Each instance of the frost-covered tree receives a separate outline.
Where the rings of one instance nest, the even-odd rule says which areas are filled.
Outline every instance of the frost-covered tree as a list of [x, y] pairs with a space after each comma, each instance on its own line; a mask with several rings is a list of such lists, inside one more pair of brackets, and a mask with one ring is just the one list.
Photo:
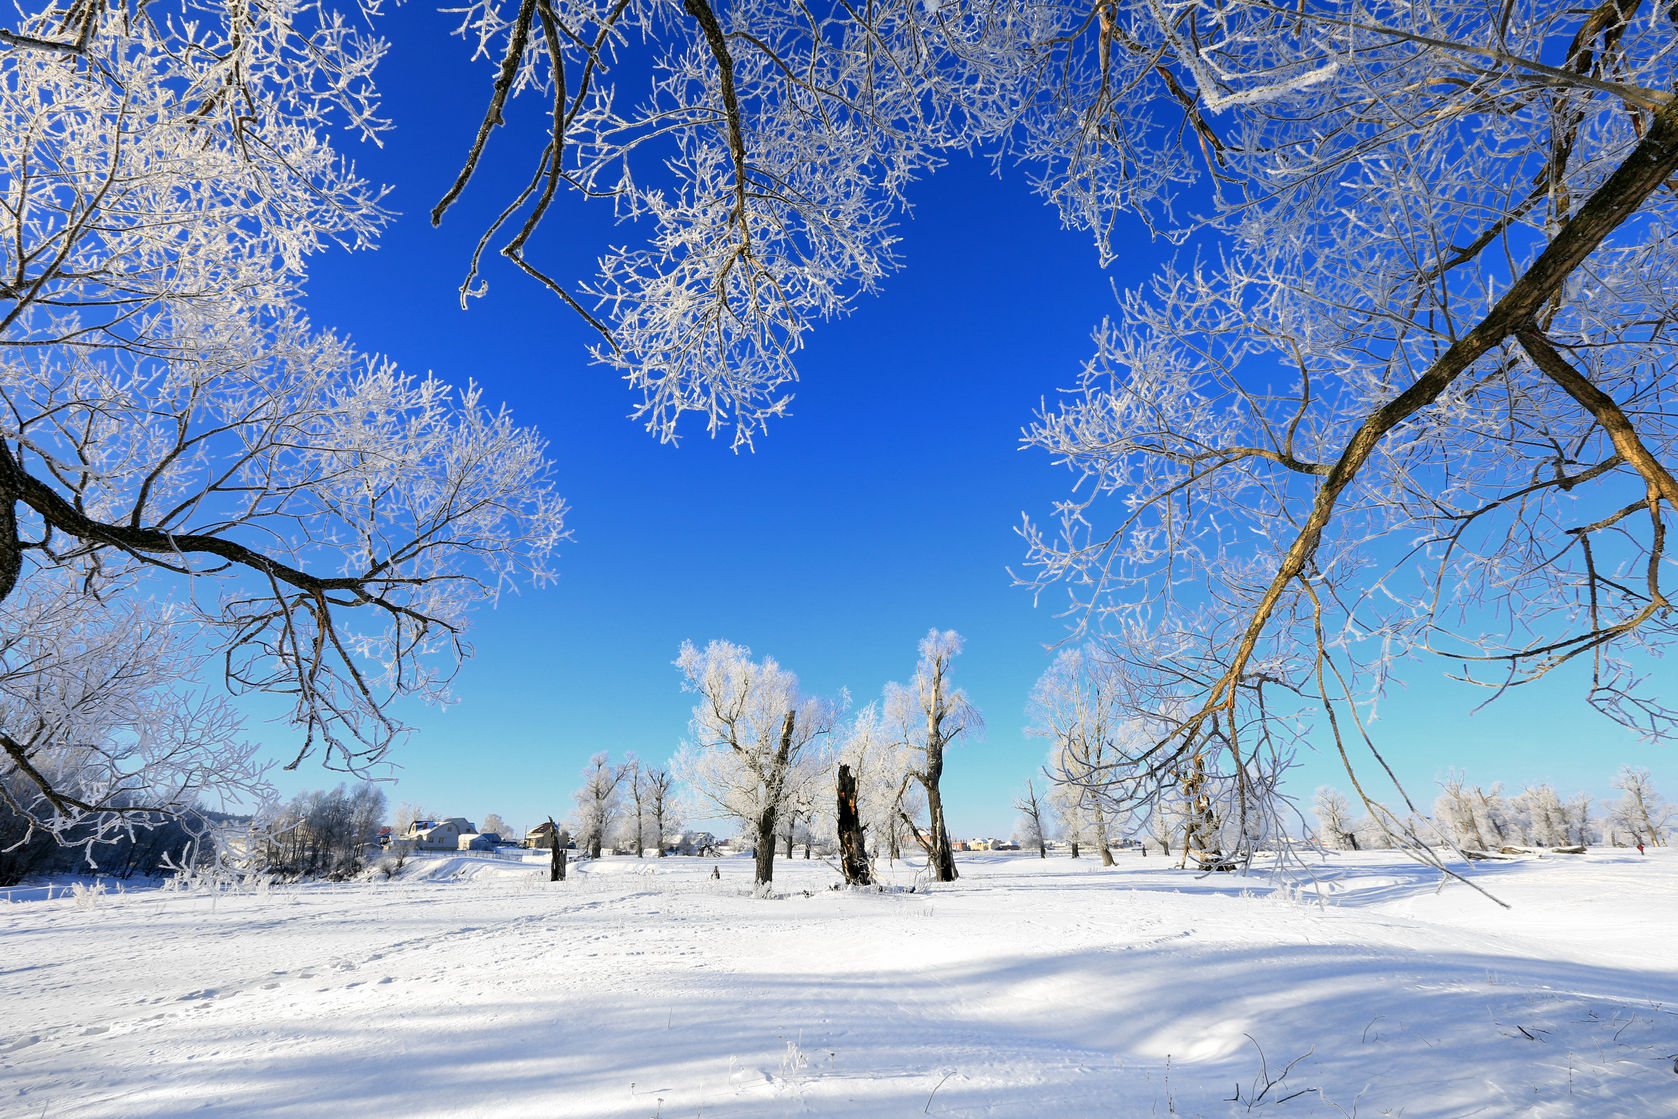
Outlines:
[[620, 781], [624, 802], [624, 814], [620, 829], [619, 847], [632, 847], [638, 858], [643, 857], [650, 824], [647, 811], [648, 805], [640, 760], [636, 754], [629, 753], [620, 767]]
[[899, 844], [905, 836], [901, 815], [916, 816], [923, 801], [902, 783], [910, 765], [908, 745], [893, 734], [885, 720], [879, 704], [872, 703], [864, 707], [846, 726], [838, 753], [838, 763], [849, 766], [855, 782], [855, 805], [866, 851], [895, 860], [900, 854]]
[[369, 246], [390, 215], [334, 144], [381, 128], [371, 74], [384, 43], [319, 0], [251, 4], [169, 0], [137, 5], [25, 0], [4, 32], [0, 63], [0, 637], [0, 772], [10, 808], [43, 830], [66, 836], [95, 819], [117, 828], [211, 797], [265, 798], [269, 787], [220, 692], [264, 692], [283, 697], [296, 742], [290, 765], [312, 755], [330, 767], [360, 772], [405, 734], [391, 707], [397, 696], [440, 698], [463, 655], [469, 609], [524, 580], [543, 581], [564, 525], [540, 438], [482, 400], [481, 390], [408, 375], [308, 322], [301, 310], [307, 259], [327, 246]]
[[[1108, 630], [1147, 621], [1181, 636], [1167, 663], [1180, 716], [1157, 741], [1160, 765], [1195, 757], [1210, 739], [1242, 759], [1262, 744], [1256, 732], [1294, 715], [1263, 708], [1263, 691], [1314, 696], [1325, 728], [1349, 758], [1376, 748], [1367, 708], [1414, 651], [1441, 654], [1472, 681], [1501, 689], [1537, 681], [1570, 658], [1591, 662], [1589, 701], [1612, 718], [1659, 735], [1670, 732], [1670, 713], [1619, 650], [1672, 639], [1666, 524], [1678, 502], [1672, 471], [1678, 382], [1671, 349], [1657, 334], [1678, 296], [1667, 282], [1678, 201], [1664, 186], [1678, 167], [1669, 3], [1505, 4], [1489, 19], [1483, 4], [1161, 3], [1122, 9], [1123, 58], [1149, 43], [1196, 105], [1220, 109], [1184, 133], [1202, 148], [1217, 203], [1205, 226], [1227, 235], [1215, 267], [1188, 258], [1166, 264], [1097, 331], [1096, 352], [1073, 390], [1043, 409], [1027, 438], [1070, 469], [1078, 488], [1047, 523], [1025, 526], [1040, 584], [1067, 587], [1079, 618]], [[1497, 807], [1478, 808], [1496, 843]]]
[[497, 835], [503, 840], [515, 840], [522, 839], [522, 835], [516, 834], [514, 828], [496, 813], [490, 813], [483, 817], [480, 827], [481, 833], [492, 833]]
[[1529, 845], [1555, 847], [1569, 845], [1570, 831], [1566, 810], [1553, 786], [1546, 781], [1526, 786], [1510, 807], [1523, 842]]
[[1115, 797], [1117, 770], [1124, 761], [1116, 740], [1130, 732], [1120, 690], [1120, 680], [1093, 646], [1062, 651], [1036, 683], [1027, 708], [1030, 733], [1047, 738], [1052, 745], [1047, 771], [1056, 784], [1053, 800], [1064, 808], [1065, 834], [1075, 851], [1086, 835], [1098, 850], [1104, 866], [1114, 865], [1109, 840], [1109, 816], [1116, 806], [1127, 805], [1122, 791]]
[[627, 770], [625, 766], [612, 764], [606, 751], [594, 754], [582, 771], [583, 785], [573, 794], [577, 805], [576, 838], [590, 857], [600, 858], [605, 843], [618, 821], [623, 808], [623, 785]]
[[1587, 794], [1579, 793], [1565, 805], [1568, 833], [1567, 841], [1568, 845], [1586, 846], [1598, 841], [1600, 837], [1600, 832], [1591, 814], [1592, 798]]
[[1468, 786], [1461, 771], [1453, 771], [1441, 782], [1442, 794], [1435, 806], [1434, 825], [1452, 843], [1470, 850], [1495, 849], [1515, 841], [1515, 815], [1502, 793], [1503, 785], [1497, 782], [1488, 788], [1478, 785]]
[[[1076, 785], [1056, 784], [1050, 788], [1044, 804], [1046, 814], [1045, 821], [1068, 845], [1070, 856], [1075, 859], [1081, 857], [1084, 847], [1096, 842], [1088, 806], [1092, 798], [1087, 790]], [[1103, 865], [1111, 865], [1110, 852]]]
[[683, 677], [683, 688], [698, 695], [690, 723], [690, 739], [672, 762], [677, 775], [703, 797], [750, 829], [756, 845], [755, 882], [762, 888], [772, 882], [776, 840], [786, 816], [808, 786], [825, 783], [831, 768], [819, 744], [836, 724], [836, 704], [801, 693], [796, 676], [770, 658], [753, 662], [749, 648], [714, 640], [703, 650], [685, 641], [675, 663]]
[[1333, 787], [1324, 785], [1317, 790], [1313, 804], [1313, 808], [1319, 824], [1321, 840], [1326, 847], [1339, 850], [1359, 850], [1351, 807], [1345, 796]]
[[937, 881], [955, 882], [957, 875], [942, 799], [941, 784], [946, 748], [965, 732], [982, 733], [983, 721], [962, 690], [949, 684], [950, 661], [962, 651], [963, 640], [954, 630], [939, 631], [934, 628], [921, 640], [915, 678], [911, 685], [892, 683], [886, 687], [884, 709], [895, 740], [909, 750], [910, 763], [899, 790], [914, 782], [926, 798], [927, 824], [922, 828], [906, 813], [901, 790], [899, 796], [899, 816], [924, 851]]
[[1503, 785], [1500, 781], [1487, 789], [1477, 785], [1472, 790], [1472, 803], [1480, 833], [1495, 845], [1500, 846], [1512, 841], [1512, 815], [1508, 801], [1502, 794]]
[[1434, 806], [1433, 823], [1438, 832], [1451, 843], [1470, 850], [1485, 850], [1488, 846], [1487, 840], [1481, 829], [1473, 795], [1466, 785], [1463, 773], [1453, 770], [1441, 782], [1441, 794]]
[[682, 825], [682, 809], [674, 791], [675, 779], [667, 766], [645, 766], [640, 769], [645, 816], [649, 830], [656, 837], [658, 857], [665, 858], [668, 841]]
[[[1155, 803], [1144, 818], [1143, 827], [1146, 835], [1160, 846], [1161, 855], [1169, 856], [1172, 852], [1174, 840], [1178, 830], [1175, 823], [1175, 815], [1168, 801], [1160, 800]], [[1147, 849], [1144, 843], [1144, 856]]]
[[[1155, 628], [1132, 626], [1081, 649], [1064, 652], [1038, 682], [1030, 709], [1035, 730], [1053, 740], [1050, 771], [1057, 781], [1056, 802], [1072, 801], [1078, 812], [1076, 831], [1097, 843], [1114, 824], [1148, 817], [1159, 810], [1162, 824], [1181, 837], [1182, 864], [1221, 865], [1250, 858], [1259, 838], [1283, 833], [1282, 817], [1290, 804], [1281, 791], [1281, 776], [1290, 766], [1299, 727], [1288, 724], [1284, 733], [1271, 733], [1258, 720], [1238, 728], [1215, 720], [1195, 751], [1184, 757], [1160, 745], [1187, 716], [1177, 690], [1185, 667], [1176, 658], [1187, 649], [1178, 636]], [[1228, 747], [1236, 738], [1248, 738], [1260, 744], [1245, 753]], [[1258, 691], [1270, 686], [1263, 680], [1251, 684]]]
[[1653, 846], [1665, 846], [1665, 835], [1674, 820], [1674, 812], [1669, 802], [1654, 787], [1649, 770], [1641, 767], [1623, 766], [1614, 784], [1615, 788], [1622, 790], [1622, 798], [1613, 808], [1611, 817], [1614, 824], [1633, 835], [1635, 840]]

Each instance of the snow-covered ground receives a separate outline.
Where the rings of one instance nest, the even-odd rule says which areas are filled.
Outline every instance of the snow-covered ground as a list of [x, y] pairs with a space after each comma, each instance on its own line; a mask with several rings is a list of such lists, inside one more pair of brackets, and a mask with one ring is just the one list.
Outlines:
[[909, 893], [831, 891], [837, 876], [820, 862], [778, 862], [775, 899], [751, 898], [749, 859], [608, 859], [575, 868], [571, 882], [550, 886], [543, 867], [462, 856], [412, 862], [398, 880], [214, 894], [151, 890], [88, 896], [0, 891], [0, 1041], [0, 1116], [15, 1117], [227, 1115], [584, 1117], [975, 1116], [1230, 1116], [1269, 1111], [1292, 1116], [1517, 1116], [1678, 1116], [1678, 857], [1666, 850], [1547, 857], [1477, 868], [1475, 878], [1514, 907], [1508, 911], [1387, 854], [1340, 856], [1322, 870], [1322, 899], [1265, 878], [1196, 877], [1130, 852], [1109, 872], [1084, 859], [967, 855], [959, 884]]

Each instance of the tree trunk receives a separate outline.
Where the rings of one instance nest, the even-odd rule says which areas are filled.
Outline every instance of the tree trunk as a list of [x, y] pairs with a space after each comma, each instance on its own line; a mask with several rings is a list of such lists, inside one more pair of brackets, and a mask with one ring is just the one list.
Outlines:
[[1103, 867], [1111, 867], [1116, 864], [1110, 849], [1110, 839], [1104, 814], [1098, 804], [1094, 809], [1095, 825], [1095, 836]]
[[941, 802], [941, 795], [935, 782], [926, 787], [928, 801], [930, 842], [929, 859], [935, 871], [936, 880], [940, 882], [954, 882], [958, 877]]
[[929, 842], [927, 854], [938, 882], [954, 882], [958, 877], [942, 805], [940, 783], [943, 764], [943, 740], [940, 722], [942, 707], [941, 688], [942, 676], [935, 683], [935, 699], [933, 714], [929, 714], [926, 753], [927, 766], [921, 781], [927, 797], [929, 818]]
[[1080, 843], [1075, 839], [1069, 839], [1068, 842], [1070, 849], [1070, 857], [1076, 859], [1080, 857]]
[[[764, 886], [772, 882], [773, 863], [777, 838], [776, 825], [791, 759], [791, 745], [795, 729], [796, 710], [790, 710], [785, 713], [778, 747], [764, 792], [764, 800], [757, 821], [757, 832], [755, 885]], [[789, 836], [788, 858], [791, 853]]]
[[857, 806], [857, 781], [849, 765], [839, 765], [837, 780], [837, 827], [842, 873], [847, 884], [863, 886], [871, 884], [871, 873], [865, 849], [865, 837]]
[[767, 885], [772, 882], [774, 857], [777, 839], [776, 830], [776, 808], [772, 805], [763, 811], [757, 822], [757, 839], [755, 857], [755, 884], [760, 886]]
[[1217, 860], [1221, 853], [1216, 844], [1216, 822], [1212, 809], [1211, 799], [1205, 790], [1207, 780], [1204, 754], [1197, 754], [1191, 759], [1189, 771], [1182, 776], [1180, 786], [1189, 808], [1184, 832], [1183, 854], [1179, 867], [1184, 868], [1191, 857], [1203, 865]]

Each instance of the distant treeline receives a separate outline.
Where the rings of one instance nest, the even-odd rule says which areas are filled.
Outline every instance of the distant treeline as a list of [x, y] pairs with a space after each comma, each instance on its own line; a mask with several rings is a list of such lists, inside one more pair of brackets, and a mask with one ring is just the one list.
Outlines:
[[365, 784], [349, 790], [342, 784], [334, 789], [303, 792], [264, 818], [250, 840], [253, 869], [287, 878], [320, 877], [339, 879], [351, 877], [363, 870], [387, 814], [385, 793], [377, 785]]
[[[386, 798], [379, 787], [367, 784], [355, 788], [307, 791], [261, 816], [236, 816], [195, 806], [173, 813], [136, 813], [126, 829], [95, 821], [57, 837], [29, 824], [4, 797], [0, 797], [0, 887], [14, 885], [28, 877], [61, 874], [91, 874], [122, 879], [160, 875], [228, 856], [248, 869], [285, 878], [350, 877], [364, 869], [386, 815]], [[95, 839], [99, 827], [106, 835]]]
[[[1625, 766], [1612, 786], [1622, 793], [1618, 800], [1598, 802], [1583, 792], [1564, 801], [1549, 782], [1528, 783], [1519, 794], [1507, 795], [1502, 783], [1472, 785], [1459, 770], [1446, 775], [1430, 818], [1407, 821], [1419, 836], [1432, 832], [1440, 839], [1470, 850], [1493, 850], [1502, 846], [1545, 847], [1664, 845], [1673, 827], [1674, 809], [1655, 788], [1647, 769]], [[1326, 847], [1347, 850], [1381, 848], [1397, 845], [1396, 829], [1375, 813], [1358, 816], [1345, 795], [1326, 785], [1316, 793], [1314, 808], [1319, 826], [1318, 837]]]
[[[14, 885], [32, 875], [87, 873], [123, 879], [167, 873], [174, 866], [190, 865], [212, 854], [214, 832], [238, 822], [236, 817], [194, 806], [173, 814], [137, 813], [126, 822], [131, 826], [113, 828], [93, 821], [56, 836], [31, 825], [8, 798], [0, 795], [0, 887]], [[95, 838], [101, 827], [105, 837]]]

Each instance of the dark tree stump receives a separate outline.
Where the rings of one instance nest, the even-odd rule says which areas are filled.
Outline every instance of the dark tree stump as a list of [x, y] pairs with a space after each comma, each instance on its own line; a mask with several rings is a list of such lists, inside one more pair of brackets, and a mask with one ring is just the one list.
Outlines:
[[838, 768], [837, 785], [837, 827], [841, 858], [842, 872], [847, 883], [853, 885], [871, 885], [871, 874], [864, 843], [864, 834], [857, 807], [857, 781], [848, 764]]

